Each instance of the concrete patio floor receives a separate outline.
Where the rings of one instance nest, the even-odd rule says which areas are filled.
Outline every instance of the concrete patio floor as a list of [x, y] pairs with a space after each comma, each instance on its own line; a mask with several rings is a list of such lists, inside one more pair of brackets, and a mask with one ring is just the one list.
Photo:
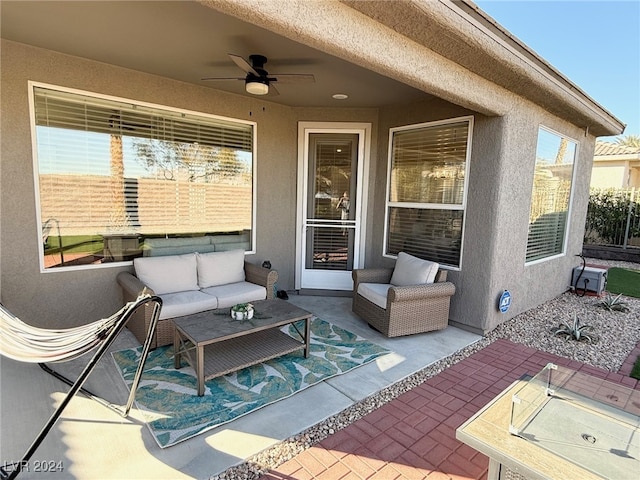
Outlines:
[[[107, 479], [153, 479], [207, 478], [242, 462], [253, 455], [339, 412], [358, 401], [477, 341], [481, 337], [451, 326], [442, 331], [390, 339], [369, 328], [366, 323], [351, 313], [351, 299], [347, 297], [291, 296], [290, 301], [325, 320], [336, 324], [390, 349], [393, 353], [343, 375], [330, 379], [297, 394], [169, 448], [159, 448], [135, 407], [130, 417], [126, 419], [82, 395], [76, 396], [35, 454], [20, 478]], [[35, 365], [23, 364], [2, 357], [0, 365], [0, 462], [18, 461], [63, 397], [68, 387]], [[87, 382], [85, 387], [118, 406], [125, 403], [128, 393], [111, 357], [107, 353]], [[71, 377], [77, 376], [87, 358], [54, 366]], [[125, 330], [113, 347], [113, 351], [136, 346], [138, 342]], [[43, 473], [33, 470], [50, 461], [56, 471]]]

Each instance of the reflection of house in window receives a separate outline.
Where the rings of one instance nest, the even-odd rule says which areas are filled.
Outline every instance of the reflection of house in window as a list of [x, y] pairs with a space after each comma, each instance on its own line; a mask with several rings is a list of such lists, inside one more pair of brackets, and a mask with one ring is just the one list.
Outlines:
[[571, 196], [574, 160], [577, 143], [541, 127], [539, 135], [531, 201], [526, 260], [532, 261], [563, 253], [564, 248], [568, 214]]
[[[253, 227], [253, 123], [220, 118], [210, 115], [172, 110], [161, 106], [137, 105], [130, 101], [103, 98], [87, 93], [34, 85], [34, 110], [38, 169], [39, 207], [43, 227], [48, 219], [56, 218], [61, 234], [44, 243], [44, 268], [128, 260], [143, 253], [143, 239], [153, 237], [183, 237], [251, 232]], [[253, 247], [250, 234], [249, 241], [241, 243], [250, 251]]]

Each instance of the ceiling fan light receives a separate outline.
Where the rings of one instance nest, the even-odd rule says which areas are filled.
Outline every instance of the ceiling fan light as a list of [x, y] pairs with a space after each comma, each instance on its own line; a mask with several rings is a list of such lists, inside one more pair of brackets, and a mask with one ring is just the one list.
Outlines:
[[268, 83], [264, 83], [256, 80], [248, 80], [245, 85], [246, 91], [251, 94], [256, 95], [266, 95], [269, 91], [269, 87]]

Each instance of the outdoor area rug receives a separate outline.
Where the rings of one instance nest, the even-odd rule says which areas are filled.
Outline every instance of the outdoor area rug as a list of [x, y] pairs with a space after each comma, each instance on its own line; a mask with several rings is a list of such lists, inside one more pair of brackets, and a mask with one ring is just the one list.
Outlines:
[[[205, 396], [197, 397], [197, 383], [194, 370], [183, 361], [183, 368], [174, 369], [173, 346], [160, 347], [150, 352], [136, 396], [136, 403], [159, 446], [163, 448], [173, 445], [296, 393], [319, 382], [341, 374], [372, 361], [390, 351], [350, 332], [320, 319], [315, 318], [311, 321], [310, 356], [305, 359], [302, 350], [205, 382]], [[142, 346], [111, 353], [126, 384], [130, 389], [140, 357]], [[294, 338], [301, 338], [290, 324], [282, 329]]]

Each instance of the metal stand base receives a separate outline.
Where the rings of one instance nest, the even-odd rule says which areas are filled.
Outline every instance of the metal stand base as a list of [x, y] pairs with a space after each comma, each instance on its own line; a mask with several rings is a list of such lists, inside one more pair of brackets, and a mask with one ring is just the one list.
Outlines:
[[[76, 393], [80, 391], [92, 399], [117, 412], [124, 417], [128, 416], [134, 400], [136, 391], [145, 365], [157, 324], [162, 304], [161, 297], [147, 295], [139, 298], [133, 302], [114, 326], [89, 362], [85, 367], [75, 382], [49, 368], [46, 364], [39, 364], [44, 370], [71, 386], [66, 396], [37, 436], [20, 461], [12, 464], [13, 470], [7, 470], [7, 465], [0, 466], [0, 480], [14, 480], [28, 464], [30, 459], [59, 418], [66, 407]], [[86, 390], [82, 386], [97, 364], [126, 325], [133, 314], [138, 308], [152, 301], [154, 305], [152, 317], [143, 348], [141, 359], [137, 369], [126, 406], [122, 409], [115, 406]]]

